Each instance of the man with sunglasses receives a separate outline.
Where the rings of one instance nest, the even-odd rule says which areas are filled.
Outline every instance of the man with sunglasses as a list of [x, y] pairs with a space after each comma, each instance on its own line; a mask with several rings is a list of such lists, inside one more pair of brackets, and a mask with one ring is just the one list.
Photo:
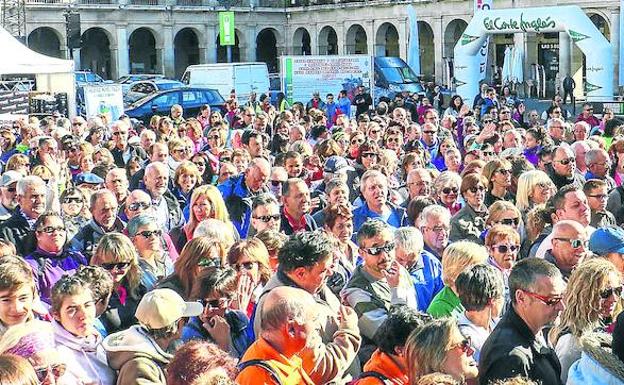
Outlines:
[[551, 243], [553, 248], [546, 251], [544, 257], [545, 260], [552, 263], [560, 270], [561, 274], [566, 282], [569, 278], [573, 270], [589, 256], [588, 238], [587, 229], [577, 222], [570, 220], [564, 220], [554, 224]]
[[592, 105], [589, 103], [584, 103], [582, 113], [577, 116], [576, 121], [576, 122], [583, 121], [589, 124], [590, 127], [595, 127], [600, 125], [600, 121], [599, 120], [593, 113], [594, 110]]
[[252, 213], [250, 230], [248, 236], [256, 234], [263, 230], [270, 229], [277, 231], [279, 231], [281, 217], [279, 204], [277, 200], [274, 196], [268, 193], [263, 193], [254, 197], [252, 203]]
[[9, 170], [4, 173], [0, 179], [0, 222], [7, 220], [10, 216], [14, 214], [18, 205], [17, 192], [16, 190], [17, 182], [23, 178], [23, 175], [17, 171]]
[[511, 306], [486, 341], [481, 351], [479, 366], [479, 385], [487, 385], [496, 380], [502, 380], [519, 376], [526, 377], [538, 383], [553, 385], [562, 385], [560, 378], [561, 366], [556, 353], [545, 340], [542, 330], [553, 323], [564, 308], [562, 301], [565, 285], [558, 268], [543, 259], [529, 258], [520, 262], [513, 267], [509, 280]]
[[128, 142], [128, 137], [130, 129], [129, 125], [125, 121], [119, 120], [114, 122], [111, 128], [113, 143], [114, 141], [114, 147], [111, 151], [116, 166], [119, 167], [124, 168], [129, 160], [135, 156], [137, 156], [143, 160], [147, 158], [145, 150], [137, 146], [131, 146]]
[[399, 264], [395, 257], [395, 238], [391, 227], [383, 221], [378, 219], [369, 219], [361, 227], [357, 234], [357, 242], [363, 263], [356, 268], [351, 278], [341, 293], [342, 299], [356, 310], [359, 320], [358, 324], [363, 338], [363, 345], [359, 354], [360, 360], [367, 360], [375, 347], [374, 340], [374, 335], [387, 318], [391, 306], [402, 304], [417, 310], [417, 296], [410, 276], [407, 270]]
[[547, 173], [557, 188], [560, 189], [565, 185], [572, 184], [581, 189], [585, 182], [585, 178], [576, 170], [576, 156], [568, 145], [556, 146], [553, 153], [552, 163], [547, 168]]
[[422, 134], [420, 141], [426, 151], [428, 151], [431, 159], [434, 159], [437, 155], [439, 149], [440, 141], [438, 137], [438, 127], [435, 123], [427, 122], [421, 126], [421, 130]]
[[604, 150], [599, 148], [591, 149], [585, 154], [585, 160], [588, 171], [585, 175], [585, 180], [596, 179], [604, 181], [607, 185], [607, 190], [610, 191], [617, 187], [614, 179], [609, 175], [612, 167], [611, 159], [608, 153]]

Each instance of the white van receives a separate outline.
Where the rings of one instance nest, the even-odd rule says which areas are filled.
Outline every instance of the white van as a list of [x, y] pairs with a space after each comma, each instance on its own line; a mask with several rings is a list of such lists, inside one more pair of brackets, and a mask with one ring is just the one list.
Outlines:
[[269, 93], [269, 75], [266, 63], [255, 63], [221, 63], [192, 65], [188, 67], [182, 77], [181, 81], [186, 84], [193, 87], [203, 87], [217, 89], [222, 96], [227, 100], [232, 89], [236, 90], [237, 97], [241, 105], [248, 101], [249, 95], [252, 91], [256, 92], [258, 99], [262, 93]]

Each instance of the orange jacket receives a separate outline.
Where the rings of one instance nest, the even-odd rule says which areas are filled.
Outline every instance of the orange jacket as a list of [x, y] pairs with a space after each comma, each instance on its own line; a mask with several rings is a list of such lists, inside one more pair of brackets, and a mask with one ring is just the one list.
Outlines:
[[[378, 372], [390, 380], [390, 383], [394, 385], [409, 385], [408, 374], [402, 371], [391, 357], [377, 349], [372, 355], [368, 362], [364, 365], [363, 372], [371, 371]], [[374, 377], [366, 377], [354, 383], [358, 385], [378, 385], [383, 384], [380, 380]]]
[[[287, 358], [276, 350], [263, 338], [259, 337], [248, 349], [241, 359], [241, 363], [255, 359], [259, 359], [264, 361], [272, 367], [283, 385], [315, 385], [302, 368], [302, 360], [297, 356]], [[258, 366], [249, 366], [241, 371], [236, 379], [236, 383], [240, 385], [277, 385], [270, 372], [265, 369]]]

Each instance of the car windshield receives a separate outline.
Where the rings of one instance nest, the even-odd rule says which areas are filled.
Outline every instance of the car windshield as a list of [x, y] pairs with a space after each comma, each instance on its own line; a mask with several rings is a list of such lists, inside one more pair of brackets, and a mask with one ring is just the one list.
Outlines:
[[393, 83], [397, 83], [401, 84], [406, 83], [414, 83], [418, 82], [417, 76], [414, 73], [409, 67], [381, 67], [381, 71], [388, 82]]
[[86, 80], [86, 82], [93, 83], [103, 82], [103, 80], [99, 75], [91, 73], [87, 73], [85, 74]]

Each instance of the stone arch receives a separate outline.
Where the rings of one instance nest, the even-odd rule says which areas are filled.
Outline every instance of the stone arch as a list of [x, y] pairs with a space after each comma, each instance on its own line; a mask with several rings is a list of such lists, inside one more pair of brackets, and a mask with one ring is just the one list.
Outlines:
[[311, 38], [310, 34], [306, 28], [300, 27], [294, 32], [293, 36], [293, 40], [292, 51], [294, 55], [311, 55], [312, 50], [311, 49]]
[[270, 74], [278, 71], [278, 32], [272, 28], [265, 28], [259, 32], [256, 38], [256, 60], [260, 62], [266, 62]]
[[368, 54], [368, 38], [365, 28], [359, 24], [353, 24], [348, 28], [345, 41], [346, 54]]
[[82, 34], [81, 40], [80, 59], [81, 69], [90, 70], [106, 79], [110, 79], [112, 75], [113, 58], [111, 54], [111, 43], [110, 36], [107, 30], [99, 27], [92, 27], [85, 30]]
[[454, 19], [448, 23], [445, 29], [444, 36], [444, 48], [443, 55], [446, 57], [453, 57], [453, 50], [455, 46], [460, 39], [463, 32], [466, 28], [468, 24], [465, 20], [461, 19]]
[[596, 12], [588, 13], [589, 18], [596, 27], [607, 40], [610, 40], [610, 32], [611, 34], [610, 27], [609, 18], [600, 13]]
[[56, 30], [50, 27], [39, 27], [30, 32], [27, 39], [28, 47], [37, 52], [46, 55], [59, 58], [63, 58], [63, 53], [61, 49], [62, 44], [61, 43], [64, 38], [62, 34]]
[[155, 73], [162, 72], [162, 68], [158, 53], [157, 34], [155, 34], [151, 28], [143, 27], [139, 27], [133, 31], [129, 36], [128, 47], [129, 51], [130, 73]]
[[174, 40], [174, 49], [175, 75], [179, 79], [189, 65], [199, 64], [201, 60], [200, 53], [199, 43], [201, 40], [197, 32], [192, 28], [187, 27], [179, 30], [176, 34]]
[[430, 24], [425, 21], [418, 21], [419, 43], [421, 63], [421, 73], [426, 80], [432, 80], [435, 76], [435, 44], [434, 33]]
[[399, 37], [398, 30], [395, 25], [389, 22], [382, 23], [377, 30], [375, 41], [375, 52], [376, 56], [389, 56], [396, 57], [400, 56]]
[[338, 39], [336, 31], [333, 27], [329, 26], [325, 26], [320, 30], [319, 35], [318, 41], [319, 55], [335, 55], [339, 53], [338, 46]]

